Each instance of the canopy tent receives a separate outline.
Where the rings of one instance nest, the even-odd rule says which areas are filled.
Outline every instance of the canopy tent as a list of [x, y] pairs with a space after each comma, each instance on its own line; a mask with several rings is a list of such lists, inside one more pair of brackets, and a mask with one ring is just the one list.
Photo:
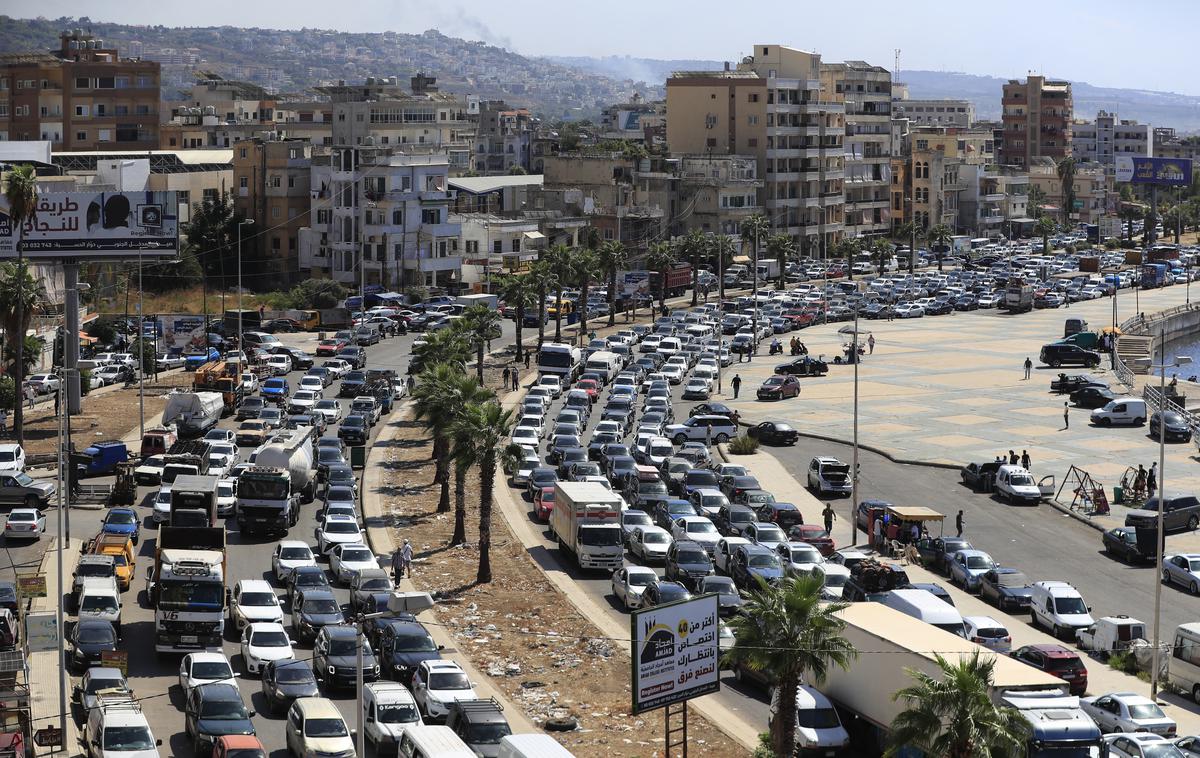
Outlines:
[[919, 506], [891, 506], [886, 509], [893, 517], [906, 521], [915, 521], [919, 522], [932, 521], [941, 521], [945, 519], [944, 515], [927, 507]]

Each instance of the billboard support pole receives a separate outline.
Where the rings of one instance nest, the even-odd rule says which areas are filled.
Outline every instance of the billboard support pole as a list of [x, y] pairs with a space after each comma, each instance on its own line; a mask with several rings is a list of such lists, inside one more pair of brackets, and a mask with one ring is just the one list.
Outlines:
[[[676, 755], [680, 758], [687, 758], [688, 753], [687, 748], [688, 744], [687, 731], [687, 700], [667, 705], [664, 709], [664, 758], [672, 758]], [[675, 717], [681, 718], [679, 725], [673, 729], [672, 724]], [[681, 748], [679, 753], [674, 752], [673, 748]], [[673, 741], [674, 736], [678, 736], [678, 740]]]
[[1156, 228], [1158, 220], [1158, 188], [1156, 184], [1151, 186], [1151, 213], [1154, 224], [1144, 230], [1143, 238], [1144, 246], [1148, 247], [1154, 244], [1157, 239]]
[[77, 260], [68, 260], [63, 262], [64, 276], [65, 300], [64, 307], [65, 323], [63, 353], [67, 404], [66, 409], [68, 414], [81, 414], [80, 378], [77, 369], [79, 353], [79, 339], [80, 327], [78, 289], [79, 264]]

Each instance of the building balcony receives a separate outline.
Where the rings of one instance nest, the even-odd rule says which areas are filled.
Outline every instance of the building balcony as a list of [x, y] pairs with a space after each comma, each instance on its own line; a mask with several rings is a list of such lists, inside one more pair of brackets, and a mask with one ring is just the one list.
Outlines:
[[989, 193], [981, 196], [981, 200], [985, 202], [990, 202], [994, 203], [1003, 201], [1007, 195], [1002, 192], [997, 193]]
[[769, 180], [776, 183], [785, 182], [794, 182], [800, 180], [800, 173], [795, 171], [783, 171], [785, 172], [772, 173], [768, 173], [767, 176]]
[[410, 256], [396, 262], [407, 270], [415, 270], [423, 272], [430, 272], [451, 271], [460, 269], [462, 265], [462, 256], [430, 257], [428, 251], [421, 251], [416, 257]]
[[847, 197], [844, 202], [848, 209], [861, 210], [859, 211], [880, 208], [886, 208], [890, 207], [890, 199], [871, 199], [855, 200]]

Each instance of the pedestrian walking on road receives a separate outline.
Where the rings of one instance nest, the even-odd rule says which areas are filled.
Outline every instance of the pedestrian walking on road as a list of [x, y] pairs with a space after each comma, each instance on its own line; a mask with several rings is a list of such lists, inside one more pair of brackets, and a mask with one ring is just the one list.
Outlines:
[[831, 503], [827, 502], [822, 512], [823, 521], [826, 532], [831, 532], [833, 523], [836, 518], [836, 514], [832, 507]]
[[869, 354], [873, 354], [873, 350], [875, 346], [876, 341], [874, 336], [872, 333], [868, 338]]
[[1027, 356], [1024, 362], [1024, 379], [1028, 381], [1031, 377], [1031, 371], [1033, 365], [1031, 359]]
[[1146, 488], [1149, 497], [1153, 497], [1157, 488], [1157, 462], [1153, 462], [1147, 474], [1146, 479]]
[[1069, 403], [1065, 401], [1064, 403], [1063, 410], [1064, 426], [1063, 430], [1069, 430]]
[[963, 510], [960, 509], [956, 515], [955, 522], [957, 537], [961, 537], [963, 532]]
[[513, 367], [511, 374], [511, 382], [512, 390], [515, 391], [519, 389], [519, 372], [517, 368]]
[[1019, 461], [1019, 456], [1015, 452], [1015, 451], [1010, 449], [1008, 455], [1008, 461], [1009, 465], [1017, 465]]
[[398, 584], [403, 575], [404, 568], [402, 548], [394, 551], [392, 558], [392, 564], [393, 578], [395, 583]]
[[60, 414], [61, 392], [61, 388], [56, 390], [55, 389], [54, 397], [55, 407], [54, 412], [56, 417]]
[[413, 375], [409, 374], [406, 381], [408, 393], [411, 395], [415, 387], [415, 379]]
[[526, 350], [524, 356], [524, 364], [526, 369], [529, 369], [530, 367], [531, 354], [530, 351]]
[[1031, 470], [1031, 458], [1028, 453], [1027, 450], [1023, 450], [1021, 457], [1021, 466], [1028, 471]]
[[510, 386], [510, 369], [507, 367], [505, 367], [502, 372], [503, 382], [503, 386], [506, 388]]
[[733, 395], [734, 399], [737, 399], [740, 391], [740, 387], [742, 382], [740, 375], [736, 374], [735, 375], [731, 382], [731, 385], [733, 389]]
[[30, 384], [25, 387], [24, 393], [28, 404], [28, 408], [32, 410], [35, 404], [37, 392]]

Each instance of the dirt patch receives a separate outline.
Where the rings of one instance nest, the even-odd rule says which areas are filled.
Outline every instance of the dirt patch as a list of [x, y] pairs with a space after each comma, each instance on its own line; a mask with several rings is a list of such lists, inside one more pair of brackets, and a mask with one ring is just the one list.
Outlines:
[[[434, 484], [430, 442], [427, 431], [418, 422], [406, 421], [384, 459], [384, 501], [398, 537], [410, 538], [415, 548], [414, 584], [440, 597], [439, 619], [455, 637], [459, 649], [539, 725], [551, 718], [570, 716], [578, 720], [579, 730], [554, 735], [578, 757], [663, 755], [663, 725], [661, 711], [633, 717], [628, 712], [631, 700], [627, 642], [607, 639], [551, 585], [496, 511], [492, 531], [492, 584], [475, 585], [479, 550], [474, 542], [454, 548], [447, 547], [453, 528], [453, 513], [437, 514], [438, 487]], [[689, 753], [700, 756], [744, 756], [743, 749], [693, 711], [689, 715]], [[477, 539], [477, 479], [472, 472], [467, 481], [468, 539]], [[499, 367], [489, 366], [489, 384], [498, 384]]]

